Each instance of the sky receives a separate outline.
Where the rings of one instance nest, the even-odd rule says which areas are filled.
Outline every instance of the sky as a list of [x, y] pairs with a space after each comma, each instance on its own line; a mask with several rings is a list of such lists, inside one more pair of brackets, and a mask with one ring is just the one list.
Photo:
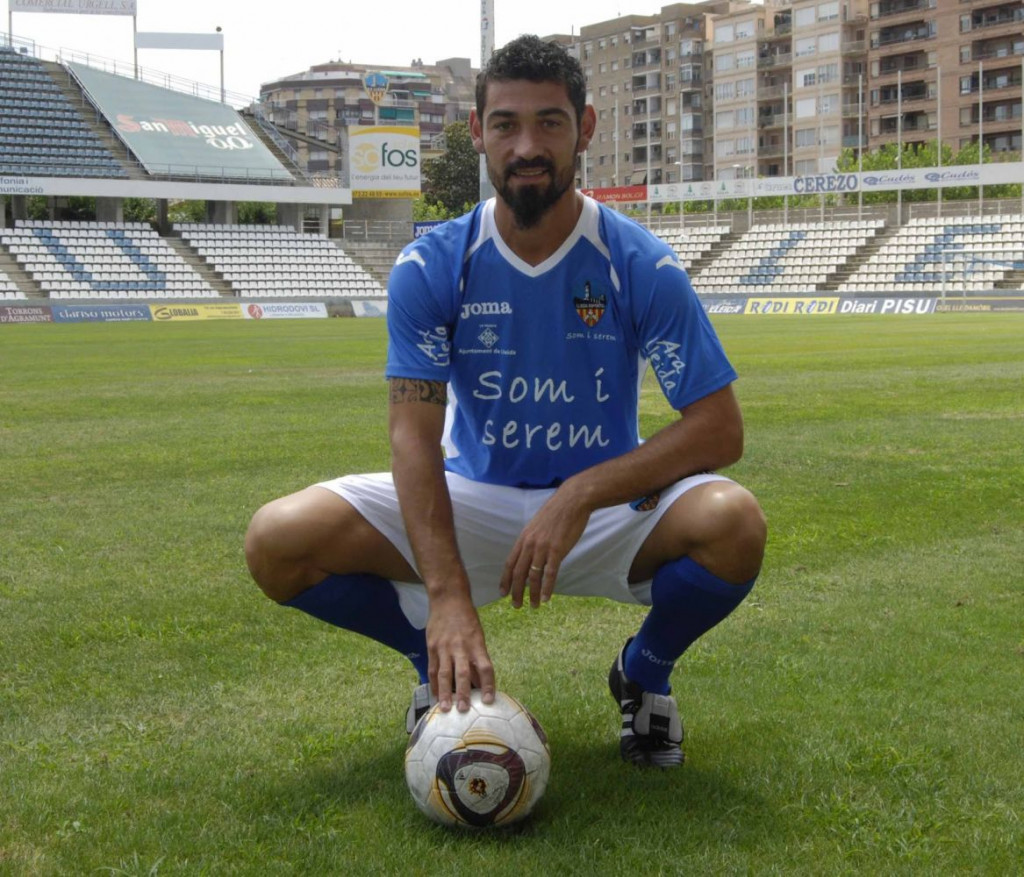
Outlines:
[[[229, 93], [257, 97], [260, 85], [334, 59], [375, 66], [408, 66], [415, 57], [428, 65], [449, 57], [468, 57], [475, 68], [480, 60], [480, 0], [386, 0], [356, 3], [348, 0], [137, 0], [137, 31], [211, 34], [220, 26], [224, 35], [224, 87]], [[49, 59], [60, 49], [125, 63], [125, 75], [131, 75], [133, 59], [132, 17], [15, 12], [10, 18], [7, 0], [0, 0], [3, 15], [0, 31], [11, 29], [15, 37], [34, 41]], [[496, 47], [522, 34], [579, 33], [581, 27], [630, 14], [651, 15], [660, 12], [663, 0], [634, 0], [634, 6], [623, 0], [495, 0], [494, 31]], [[218, 52], [139, 49], [139, 66], [220, 88], [220, 60]]]

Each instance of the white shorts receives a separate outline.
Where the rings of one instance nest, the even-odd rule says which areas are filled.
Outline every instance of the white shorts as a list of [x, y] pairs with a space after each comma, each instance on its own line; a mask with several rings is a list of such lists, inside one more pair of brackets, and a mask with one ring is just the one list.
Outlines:
[[[687, 490], [710, 481], [730, 481], [724, 476], [708, 473], [686, 478], [661, 491], [658, 501], [599, 509], [593, 513], [582, 536], [560, 566], [555, 593], [561, 595], [603, 597], [626, 603], [650, 605], [650, 581], [629, 585], [628, 572], [639, 549], [666, 510]], [[500, 598], [499, 585], [507, 557], [525, 525], [553, 493], [554, 489], [523, 489], [476, 482], [451, 472], [445, 473], [452, 502], [458, 547], [470, 580], [474, 605], [481, 606]], [[345, 499], [399, 550], [414, 570], [416, 565], [403, 522], [390, 472], [346, 476], [314, 485], [330, 490]], [[402, 608], [412, 624], [420, 629], [426, 625], [428, 604], [425, 588], [421, 584], [394, 582]]]

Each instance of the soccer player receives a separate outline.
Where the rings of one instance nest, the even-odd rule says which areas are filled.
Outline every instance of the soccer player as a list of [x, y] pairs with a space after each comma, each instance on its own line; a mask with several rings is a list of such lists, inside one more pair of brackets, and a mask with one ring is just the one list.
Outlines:
[[[503, 597], [536, 607], [554, 595], [595, 595], [652, 607], [641, 626], [614, 657], [608, 683], [622, 716], [620, 752], [627, 762], [660, 766], [681, 765], [683, 729], [668, 678], [688, 645], [729, 615], [751, 590], [762, 563], [767, 524], [753, 495], [716, 471], [740, 459], [743, 442], [742, 418], [732, 387], [735, 374], [672, 249], [634, 222], [582, 195], [574, 186], [577, 156], [585, 150], [596, 127], [581, 68], [561, 47], [524, 35], [497, 51], [479, 77], [470, 126], [474, 145], [484, 156], [497, 196], [405, 247], [389, 280], [387, 365], [392, 472], [346, 475], [269, 503], [255, 514], [245, 541], [249, 569], [262, 590], [275, 601], [376, 640], [406, 655], [420, 675], [407, 718], [408, 728], [437, 699], [443, 709], [467, 709], [471, 687], [493, 700], [496, 677], [476, 607]], [[647, 367], [679, 417], [643, 441], [638, 434], [638, 395]]]

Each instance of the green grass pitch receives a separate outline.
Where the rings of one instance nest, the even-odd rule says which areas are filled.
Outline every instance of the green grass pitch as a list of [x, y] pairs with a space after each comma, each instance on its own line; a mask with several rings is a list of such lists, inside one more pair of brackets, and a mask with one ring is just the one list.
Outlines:
[[[413, 676], [402, 657], [264, 600], [245, 574], [241, 545], [249, 516], [262, 502], [328, 476], [387, 467], [383, 321], [355, 320], [2, 327], [0, 334], [0, 874], [765, 874], [1016, 873], [1024, 856], [1024, 452], [1024, 314], [909, 317], [720, 317], [715, 322], [742, 377], [736, 386], [747, 420], [747, 452], [731, 474], [758, 493], [771, 527], [765, 570], [749, 601], [685, 655], [672, 680], [688, 732], [688, 763], [680, 772], [646, 773], [618, 762], [617, 712], [606, 690], [606, 669], [643, 610], [599, 601], [559, 599], [535, 612], [496, 604], [482, 611], [501, 686], [528, 703], [550, 734], [552, 782], [532, 821], [515, 831], [469, 834], [433, 827], [415, 809], [403, 783], [404, 713]], [[672, 416], [649, 384], [641, 423], [648, 434]]]

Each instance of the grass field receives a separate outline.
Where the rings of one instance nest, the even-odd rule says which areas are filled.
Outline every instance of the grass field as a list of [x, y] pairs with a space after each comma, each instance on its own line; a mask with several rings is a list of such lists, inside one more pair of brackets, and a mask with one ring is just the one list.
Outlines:
[[[688, 731], [688, 763], [681, 771], [649, 774], [622, 764], [617, 755], [618, 714], [605, 688], [608, 665], [643, 610], [599, 601], [558, 599], [535, 613], [497, 604], [482, 611], [501, 686], [525, 700], [549, 732], [553, 754], [552, 782], [534, 818], [517, 830], [466, 835], [432, 826], [417, 812], [403, 784], [404, 712], [414, 676], [400, 656], [264, 600], [245, 574], [241, 545], [249, 516], [262, 502], [327, 476], [387, 467], [381, 320], [1, 327], [0, 346], [0, 874], [773, 874], [1019, 874], [1024, 860], [1024, 314], [912, 317], [718, 318], [715, 322], [742, 377], [737, 387], [747, 420], [747, 454], [730, 473], [760, 496], [772, 527], [765, 570], [749, 601], [685, 655], [672, 680]], [[648, 434], [672, 416], [649, 386], [641, 419]]]

